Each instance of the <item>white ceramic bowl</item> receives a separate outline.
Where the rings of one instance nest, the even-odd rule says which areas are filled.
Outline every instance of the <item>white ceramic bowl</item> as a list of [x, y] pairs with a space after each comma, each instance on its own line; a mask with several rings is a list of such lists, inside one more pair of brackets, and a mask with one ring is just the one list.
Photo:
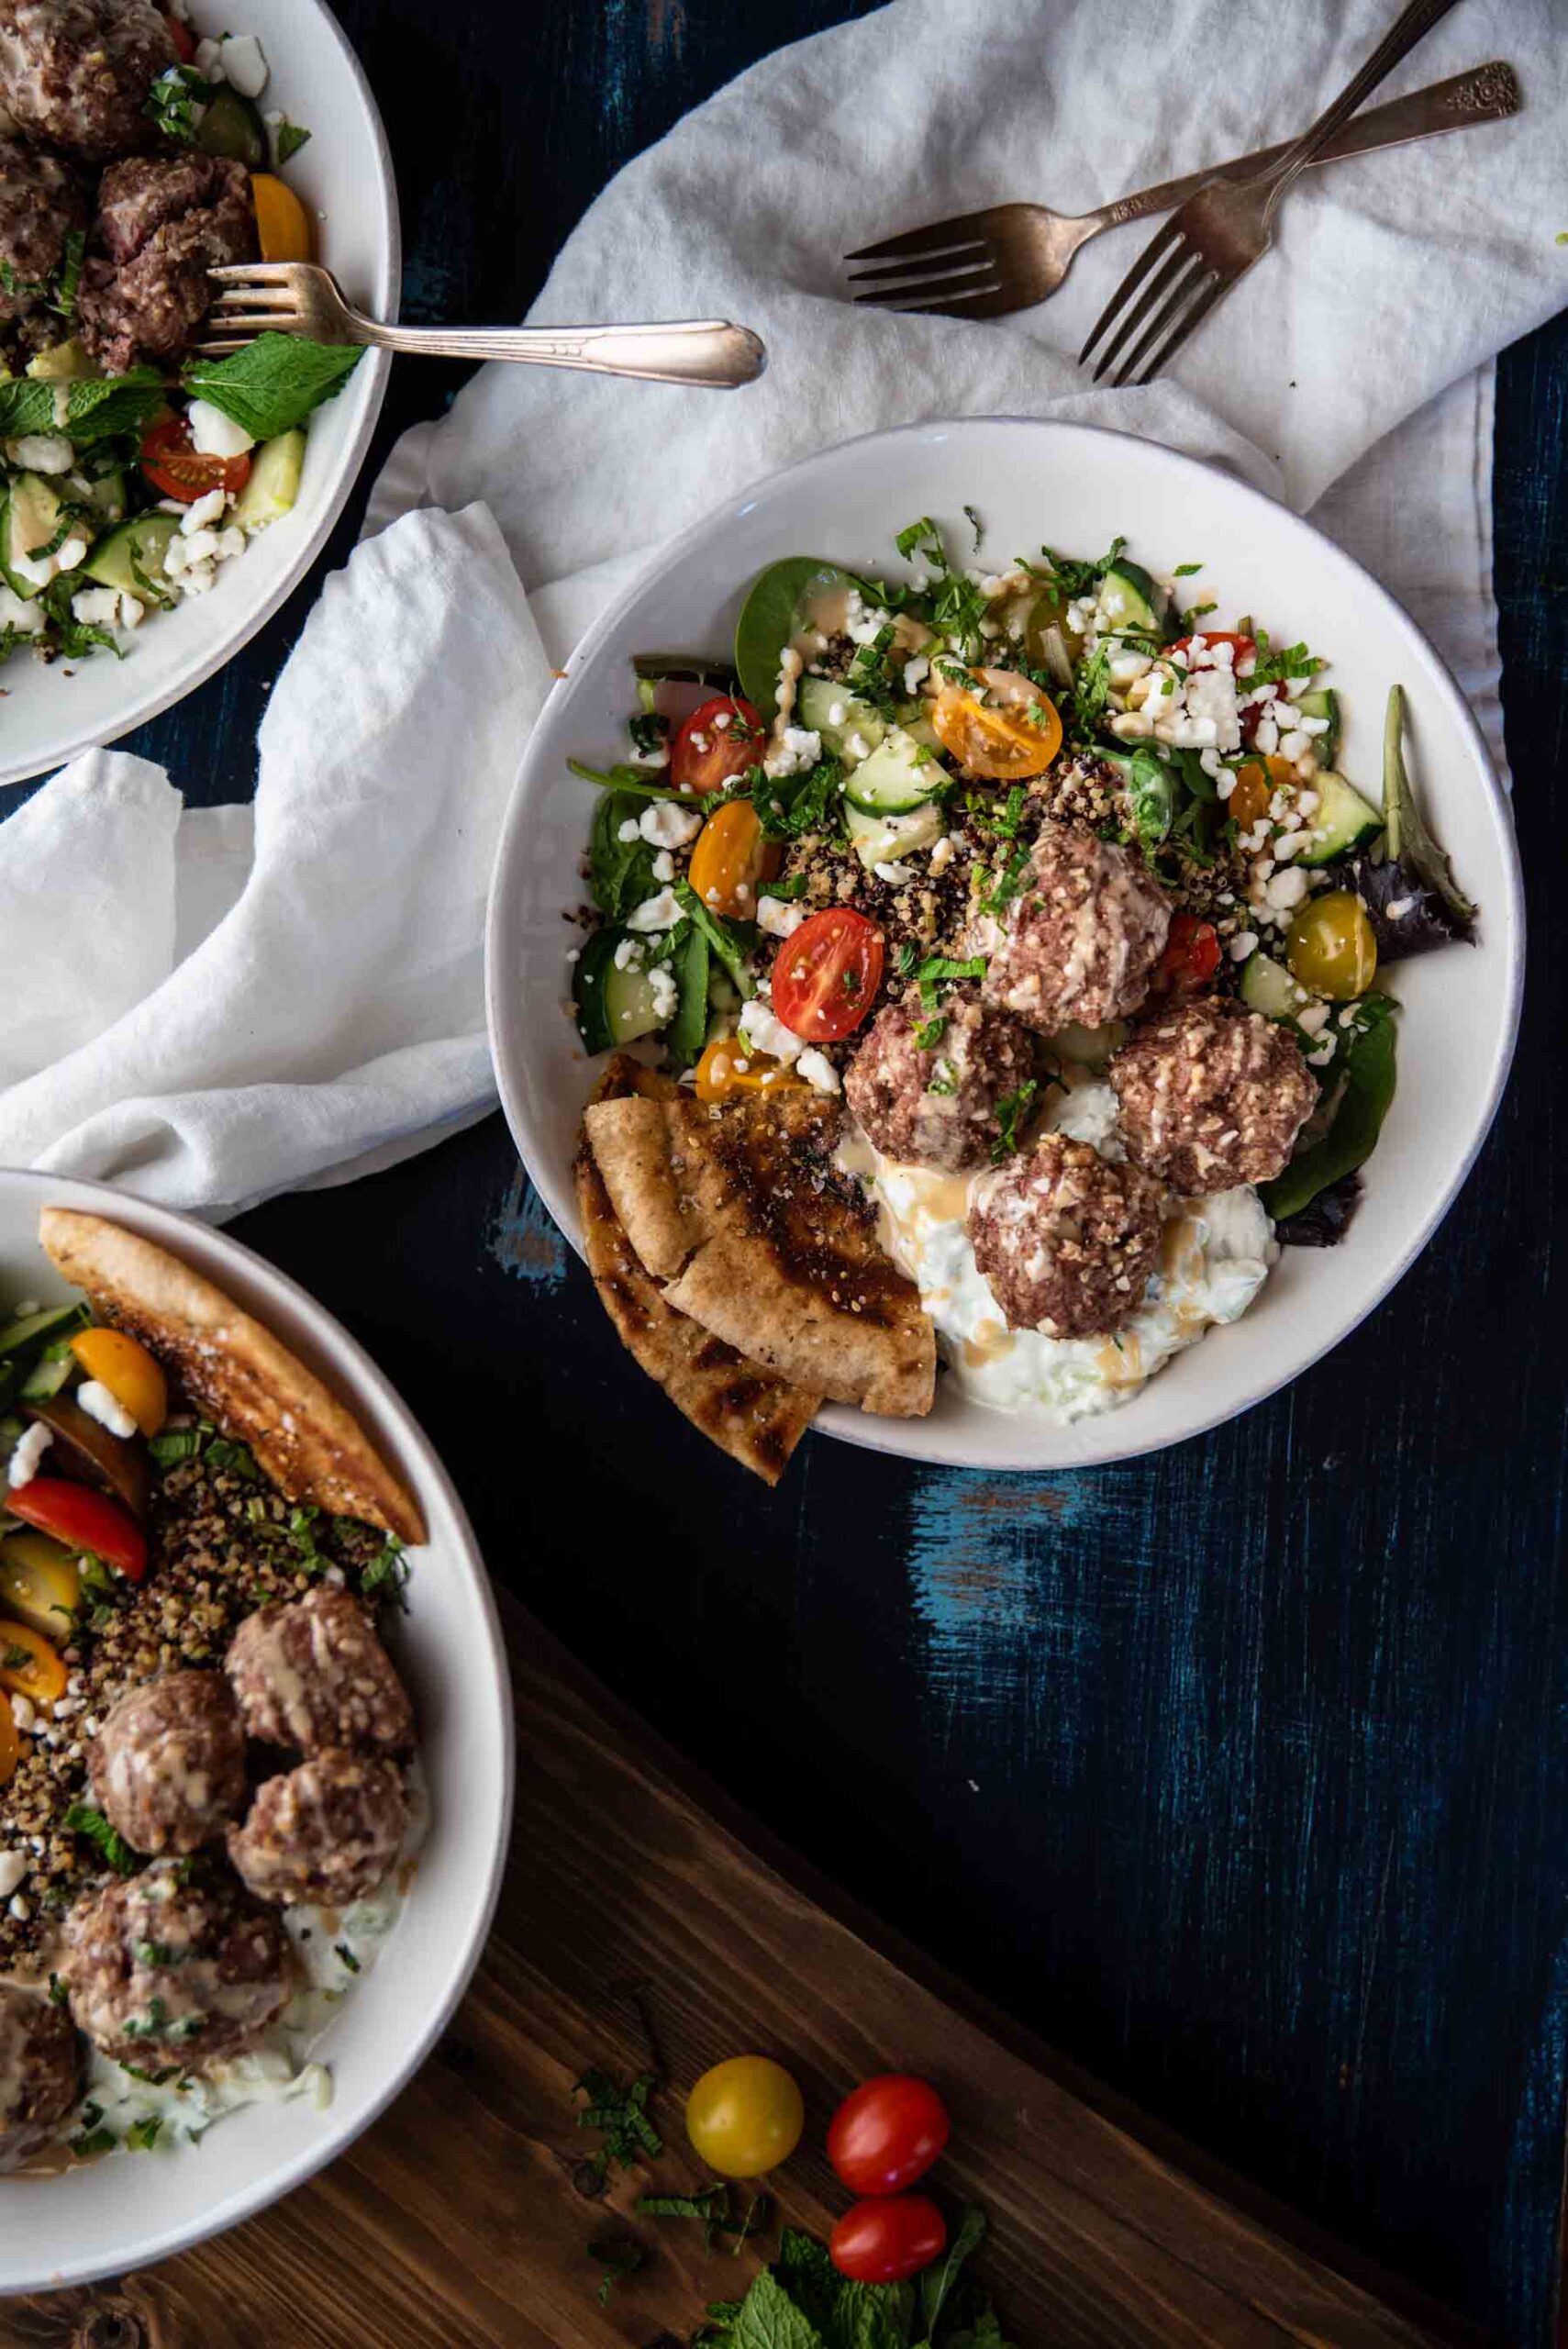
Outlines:
[[[211, 594], [152, 617], [128, 639], [123, 661], [103, 652], [70, 664], [72, 675], [19, 651], [5, 666], [0, 719], [0, 785], [48, 772], [91, 746], [113, 740], [161, 712], [218, 670], [273, 614], [321, 550], [351, 489], [368, 447], [385, 389], [390, 354], [367, 351], [339, 395], [312, 417], [297, 506], [222, 570]], [[318, 256], [335, 273], [349, 297], [383, 319], [395, 318], [401, 270], [400, 230], [391, 159], [375, 103], [353, 50], [323, 0], [250, 0], [228, 19], [207, 0], [195, 0], [195, 31], [245, 30], [259, 35], [272, 71], [261, 106], [280, 109], [312, 130], [312, 139], [288, 165], [286, 178], [315, 217]]]
[[0, 2177], [0, 2296], [46, 2290], [148, 2265], [226, 2229], [295, 2188], [335, 2156], [385, 2107], [429, 2052], [465, 1989], [490, 1925], [507, 1847], [513, 1778], [513, 1737], [508, 1674], [491, 1591], [463, 1508], [430, 1445], [389, 1382], [341, 1327], [293, 1282], [221, 1232], [99, 1186], [0, 1170], [0, 1296], [62, 1299], [72, 1295], [37, 1242], [38, 1212], [48, 1203], [104, 1214], [172, 1251], [213, 1280], [294, 1348], [350, 1406], [414, 1492], [428, 1525], [428, 1543], [408, 1554], [411, 1571], [396, 1653], [414, 1698], [431, 1804], [430, 1825], [406, 1898], [378, 1962], [344, 2002], [318, 2053], [334, 2076], [334, 2099], [324, 2111], [295, 2103], [248, 2107], [216, 2122], [197, 2145], [156, 2157], [117, 2155], [53, 2176]]
[[576, 903], [594, 790], [568, 774], [569, 755], [598, 766], [624, 755], [632, 654], [644, 650], [724, 653], [748, 583], [767, 562], [798, 552], [838, 559], [851, 567], [895, 571], [895, 533], [926, 512], [948, 526], [953, 549], [968, 546], [962, 508], [973, 505], [987, 523], [986, 555], [997, 564], [1042, 544], [1093, 556], [1120, 532], [1151, 569], [1202, 559], [1202, 584], [1228, 615], [1254, 612], [1280, 642], [1303, 639], [1329, 660], [1348, 715], [1341, 764], [1370, 796], [1378, 796], [1383, 713], [1390, 683], [1403, 683], [1410, 701], [1414, 769], [1428, 810], [1481, 911], [1480, 941], [1397, 965], [1390, 983], [1407, 1008], [1400, 1024], [1398, 1091], [1348, 1237], [1333, 1251], [1288, 1250], [1247, 1316], [1206, 1336], [1121, 1408], [1063, 1428], [1033, 1412], [1004, 1413], [964, 1398], [944, 1379], [929, 1419], [895, 1421], [828, 1406], [817, 1423], [836, 1436], [917, 1459], [990, 1468], [1042, 1469], [1111, 1461], [1171, 1444], [1230, 1418], [1284, 1385], [1346, 1335], [1387, 1292], [1437, 1229], [1475, 1156], [1502, 1094], [1518, 1019], [1523, 941], [1520, 882], [1510, 817], [1475, 724], [1448, 670], [1406, 614], [1362, 568], [1307, 523], [1228, 474], [1146, 441], [1082, 426], [994, 417], [912, 426], [831, 449], [747, 491], [678, 540], [588, 633], [547, 701], [515, 787], [496, 862], [488, 930], [489, 1024], [503, 1103], [530, 1177], [562, 1230], [579, 1245], [570, 1170], [580, 1111], [594, 1073], [560, 1007], [566, 989], [562, 908]]

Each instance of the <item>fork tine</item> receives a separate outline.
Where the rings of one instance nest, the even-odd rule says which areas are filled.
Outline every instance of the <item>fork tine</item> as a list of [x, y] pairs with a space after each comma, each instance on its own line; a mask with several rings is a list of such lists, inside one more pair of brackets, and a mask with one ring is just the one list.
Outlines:
[[247, 337], [242, 340], [204, 340], [192, 347], [198, 356], [216, 358], [225, 357], [248, 348], [254, 338]]
[[976, 212], [929, 224], [845, 255], [846, 263], [918, 258], [942, 253], [966, 242], [984, 241], [989, 232], [996, 207], [988, 207]]
[[967, 264], [977, 265], [989, 260], [992, 248], [982, 239], [918, 257], [910, 257], [901, 262], [876, 263], [848, 273], [851, 284], [868, 284], [875, 280], [900, 280], [917, 282], [922, 277]]
[[1172, 287], [1168, 295], [1133, 340], [1112, 380], [1118, 388], [1131, 383], [1146, 359], [1156, 348], [1170, 327], [1179, 318], [1194, 297], [1207, 289], [1216, 266], [1200, 254], [1189, 254], [1189, 266]]
[[1099, 354], [1093, 375], [1096, 382], [1104, 381], [1130, 339], [1138, 339], [1140, 328], [1157, 305], [1162, 317], [1167, 313], [1167, 299], [1202, 260], [1184, 238], [1179, 241], [1150, 282], [1139, 301], [1132, 306], [1119, 323], [1116, 332]]
[[209, 313], [208, 322], [217, 333], [236, 333], [251, 336], [265, 332], [297, 333], [307, 331], [307, 322], [303, 313], [272, 311], [245, 313]]
[[1139, 384], [1148, 384], [1162, 371], [1218, 302], [1238, 281], [1252, 264], [1249, 262], [1232, 276], [1216, 272], [1215, 281], [1192, 305], [1173, 328], [1166, 340], [1136, 380]]
[[291, 280], [291, 273], [300, 263], [255, 262], [243, 263], [210, 265], [207, 274], [212, 278], [228, 284], [287, 284]]
[[217, 294], [212, 306], [221, 312], [250, 306], [281, 310], [298, 308], [296, 295], [288, 287], [250, 284], [227, 286]]
[[1004, 284], [984, 293], [968, 298], [958, 296], [937, 302], [908, 302], [896, 305], [905, 315], [917, 316], [924, 315], [946, 317], [960, 319], [975, 319], [1015, 314], [1020, 306], [1016, 294]]
[[995, 267], [988, 262], [980, 267], [944, 277], [930, 278], [854, 294], [855, 304], [902, 309], [929, 306], [940, 301], [999, 290], [999, 279]]
[[1135, 260], [1101, 313], [1079, 353], [1079, 365], [1086, 364], [1092, 349], [1112, 326], [1124, 302], [1129, 299], [1161, 254], [1180, 239], [1181, 233], [1173, 221], [1167, 220]]

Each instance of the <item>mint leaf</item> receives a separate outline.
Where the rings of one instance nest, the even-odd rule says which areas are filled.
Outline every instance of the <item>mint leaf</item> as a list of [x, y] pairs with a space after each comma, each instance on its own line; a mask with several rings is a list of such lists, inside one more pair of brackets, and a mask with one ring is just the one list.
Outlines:
[[731, 2349], [829, 2349], [826, 2339], [784, 2288], [772, 2270], [765, 2270], [753, 2280], [739, 2314], [725, 2337]]
[[950, 2240], [945, 2254], [920, 2276], [919, 2286], [924, 2340], [934, 2343], [938, 2322], [962, 2265], [984, 2239], [987, 2226], [984, 2213], [973, 2205], [964, 2208], [958, 2228]]
[[[67, 417], [62, 429], [79, 448], [107, 437], [140, 430], [164, 398], [163, 382], [157, 370], [143, 367], [115, 378], [75, 381], [69, 384]], [[46, 384], [38, 387], [50, 393], [53, 387]]]
[[299, 425], [319, 404], [335, 395], [363, 354], [358, 346], [327, 346], [298, 337], [265, 331], [244, 349], [219, 362], [192, 360], [182, 373], [184, 390], [220, 409], [260, 441], [275, 438]]
[[276, 129], [276, 154], [278, 165], [282, 167], [311, 139], [312, 133], [306, 128], [285, 119]]
[[135, 1853], [112, 1826], [103, 1812], [89, 1805], [76, 1803], [68, 1808], [61, 1823], [67, 1831], [83, 1836], [99, 1849], [108, 1865], [118, 1875], [126, 1877], [137, 1873], [139, 1862]]

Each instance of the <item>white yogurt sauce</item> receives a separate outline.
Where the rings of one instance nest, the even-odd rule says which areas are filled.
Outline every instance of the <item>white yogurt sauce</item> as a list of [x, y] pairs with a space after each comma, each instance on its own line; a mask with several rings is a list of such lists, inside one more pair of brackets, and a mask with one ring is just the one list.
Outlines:
[[[1114, 1336], [1067, 1340], [1031, 1330], [1010, 1330], [975, 1260], [963, 1225], [972, 1177], [946, 1175], [882, 1158], [859, 1139], [844, 1162], [864, 1176], [882, 1212], [884, 1241], [917, 1286], [956, 1386], [972, 1399], [1003, 1409], [1041, 1409], [1063, 1423], [1105, 1411], [1129, 1400], [1165, 1362], [1217, 1324], [1235, 1320], [1247, 1309], [1278, 1255], [1269, 1219], [1254, 1189], [1247, 1186], [1202, 1198], [1169, 1200], [1162, 1259], [1139, 1311]], [[1091, 1143], [1109, 1158], [1122, 1157], [1116, 1096], [1108, 1085], [1088, 1080], [1054, 1093], [1039, 1125]]]

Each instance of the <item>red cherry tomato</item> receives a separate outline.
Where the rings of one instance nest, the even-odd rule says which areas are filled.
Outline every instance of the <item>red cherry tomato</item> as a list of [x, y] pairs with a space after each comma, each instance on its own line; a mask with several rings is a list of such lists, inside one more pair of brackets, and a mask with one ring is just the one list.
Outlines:
[[133, 1583], [140, 1583], [147, 1566], [147, 1545], [143, 1534], [125, 1509], [113, 1500], [85, 1486], [63, 1479], [35, 1477], [5, 1494], [5, 1506], [15, 1516], [61, 1542], [75, 1552], [90, 1552]]
[[884, 943], [882, 932], [871, 919], [848, 908], [835, 907], [809, 917], [781, 948], [773, 965], [772, 978], [773, 1010], [785, 1027], [813, 1043], [840, 1040], [851, 1033], [870, 1013], [884, 972]]
[[172, 417], [150, 428], [141, 443], [140, 461], [145, 477], [161, 495], [188, 505], [219, 486], [231, 496], [238, 496], [249, 480], [252, 462], [247, 454], [225, 459], [198, 452], [193, 446], [187, 424], [183, 418]]
[[917, 2275], [940, 2256], [946, 2244], [946, 2225], [940, 2209], [929, 2199], [915, 2194], [860, 2200], [838, 2221], [829, 2240], [829, 2254], [836, 2268], [850, 2279], [874, 2285], [896, 2282]]
[[1156, 974], [1155, 986], [1179, 995], [1192, 993], [1210, 981], [1218, 966], [1221, 948], [1215, 927], [1184, 911], [1173, 916], [1166, 947]]
[[742, 697], [719, 696], [704, 702], [682, 723], [672, 742], [669, 764], [670, 779], [676, 789], [699, 795], [716, 792], [751, 767], [761, 763], [763, 752], [763, 730], [756, 709]]
[[947, 2143], [951, 2122], [942, 2099], [928, 2083], [913, 2076], [892, 2074], [872, 2077], [846, 2097], [834, 2115], [826, 2138], [828, 2158], [843, 2184], [858, 2196], [885, 2196], [902, 2193], [931, 2166]]
[[[1256, 651], [1256, 640], [1252, 636], [1229, 631], [1201, 631], [1206, 648], [1224, 642], [1232, 648], [1235, 665]], [[1190, 650], [1194, 638], [1189, 634], [1174, 640], [1166, 650], [1171, 652]]]
[[173, 42], [179, 60], [182, 63], [190, 64], [195, 59], [197, 44], [195, 38], [187, 25], [171, 14], [165, 17], [166, 26]]

